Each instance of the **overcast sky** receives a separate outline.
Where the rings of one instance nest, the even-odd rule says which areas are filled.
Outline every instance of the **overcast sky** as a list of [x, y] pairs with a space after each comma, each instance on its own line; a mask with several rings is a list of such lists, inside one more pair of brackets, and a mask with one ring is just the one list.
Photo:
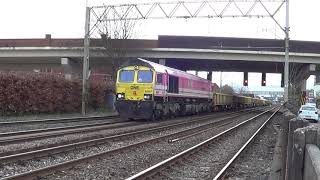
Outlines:
[[[30, 0], [26, 1], [18, 0], [2, 0], [0, 3], [0, 20], [1, 24], [0, 33], [0, 38], [4, 39], [8, 38], [42, 38], [47, 34], [51, 34], [53, 38], [82, 38], [84, 34], [84, 24], [86, 0]], [[139, 27], [136, 31], [136, 38], [147, 38], [156, 39], [158, 35], [185, 35], [241, 37], [264, 38], [283, 38], [284, 36], [281, 31], [270, 18], [249, 19], [245, 18], [223, 18], [221, 19], [204, 19], [180, 20], [170, 21], [166, 20], [150, 21], [142, 21], [138, 23]], [[290, 35], [291, 39], [299, 40], [320, 41], [320, 22], [319, 24], [320, 13], [319, 9], [320, 5], [320, 0], [290, 0], [290, 24], [291, 30]], [[241, 86], [243, 76], [236, 73], [224, 73], [223, 78], [223, 84], [227, 83], [231, 83], [237, 86]], [[90, 5], [99, 5], [106, 3], [137, 2], [137, 0], [116, 0], [112, 1], [88, 0]], [[256, 74], [249, 75], [249, 86], [259, 87], [261, 76]], [[280, 86], [279, 75], [267, 75], [267, 85], [271, 84], [275, 86]], [[283, 26], [285, 18], [280, 16], [284, 14], [284, 7], [277, 18]], [[308, 82], [308, 88], [312, 87], [314, 78], [310, 78]], [[216, 73], [213, 79], [219, 79], [220, 73]], [[146, 0], [139, 0], [139, 2], [149, 2]], [[272, 81], [268, 81], [269, 77]]]
[[[83, 37], [84, 32], [85, 0], [30, 0], [26, 1], [16, 0], [2, 0], [0, 8], [0, 20], [1, 24], [0, 33], [0, 38], [41, 38], [48, 33], [57, 38]], [[270, 19], [266, 18], [254, 19], [256, 18], [246, 19], [239, 18], [231, 19], [226, 18], [221, 20], [217, 19], [208, 19], [180, 20], [174, 23], [164, 20], [154, 22], [156, 26], [152, 23], [148, 21], [148, 23], [140, 22], [143, 24], [150, 24], [138, 37], [155, 37], [159, 34], [201, 35], [222, 36], [253, 37], [282, 38], [283, 36], [279, 28], [275, 29], [275, 25]], [[290, 33], [291, 39], [316, 41], [320, 41], [319, 30], [320, 4], [320, 0], [309, 0], [305, 1], [299, 0], [290, 0], [290, 23], [291, 31]], [[97, 5], [102, 3], [119, 2], [138, 2], [135, 0], [116, 0], [112, 1], [88, 0], [90, 5]], [[139, 2], [145, 2], [148, 0], [139, 0]], [[277, 18], [283, 22], [284, 18]]]

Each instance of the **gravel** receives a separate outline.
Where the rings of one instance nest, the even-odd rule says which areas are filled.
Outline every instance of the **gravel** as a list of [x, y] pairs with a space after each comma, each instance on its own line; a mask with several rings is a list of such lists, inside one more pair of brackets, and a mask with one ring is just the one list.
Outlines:
[[[174, 167], [164, 171], [165, 176], [161, 173], [160, 178], [164, 178], [169, 177], [173, 179], [186, 179], [190, 178], [201, 179], [212, 179], [223, 167], [232, 157], [237, 151], [244, 143], [255, 131], [259, 127], [261, 123], [261, 118], [259, 118], [259, 121], [254, 121], [249, 123], [237, 130], [227, 134], [220, 138], [214, 143], [209, 145], [208, 148], [190, 157], [188, 157], [187, 161], [184, 161], [178, 165], [174, 166]], [[261, 117], [266, 118], [268, 115], [264, 115]]]
[[271, 168], [273, 158], [274, 148], [275, 148], [278, 134], [278, 126], [281, 120], [284, 120], [282, 115], [276, 115], [271, 122], [267, 124], [265, 128], [261, 131], [254, 140], [249, 146], [230, 167], [228, 171], [226, 172], [225, 177], [227, 179], [233, 180], [241, 178], [254, 180], [259, 179], [268, 179]]
[[[106, 179], [122, 179], [126, 178], [147, 168], [152, 165], [172, 156], [208, 138], [208, 137], [223, 131], [228, 127], [222, 127], [218, 130], [210, 131], [203, 134], [170, 144], [168, 144], [167, 140], [156, 143], [149, 144], [142, 147], [134, 148], [126, 150], [121, 153], [102, 157], [98, 161], [91, 161], [87, 164], [83, 164], [69, 170], [62, 172], [55, 173], [54, 175], [48, 176], [44, 179]], [[248, 118], [248, 116], [244, 116], [240, 118], [238, 118], [243, 120]]]
[[[155, 133], [151, 133], [146, 136], [140, 137], [135, 137], [129, 138], [125, 140], [120, 141], [116, 141], [93, 147], [87, 148], [83, 150], [72, 151], [69, 153], [63, 153], [55, 155], [49, 157], [39, 158], [38, 160], [24, 161], [17, 163], [3, 165], [3, 169], [1, 169], [0, 176], [5, 176], [14, 174], [27, 171], [36, 168], [38, 168], [58, 163], [64, 161], [89, 155], [103, 151], [114, 149], [126, 145], [134, 143], [143, 141], [149, 139], [165, 135], [166, 134], [173, 133], [173, 129]], [[163, 152], [162, 148], [163, 144], [167, 143], [166, 141], [161, 143], [162, 145], [155, 144], [157, 148], [154, 152], [156, 155], [159, 151]], [[110, 171], [110, 175], [114, 174], [118, 177], [117, 173], [120, 171], [112, 168]], [[115, 155], [117, 161], [127, 162], [122, 153], [121, 159]], [[179, 145], [177, 147], [184, 146], [184, 142], [180, 142], [173, 146]], [[200, 125], [197, 123], [187, 127], [193, 127]], [[134, 154], [132, 156], [128, 156], [129, 160], [131, 158], [138, 156]], [[175, 131], [187, 128], [185, 127], [181, 128], [175, 129], [174, 130]], [[117, 167], [119, 166], [113, 166], [109, 168]], [[48, 139], [44, 140], [48, 142]], [[172, 155], [175, 151], [169, 155]], [[35, 145], [39, 143], [38, 141]], [[135, 151], [130, 151], [131, 153]], [[30, 144], [27, 146], [30, 147]], [[149, 153], [149, 150], [146, 151]], [[79, 178], [81, 177], [83, 176], [79, 176]], [[146, 126], [143, 127], [146, 128]], [[106, 168], [101, 168], [104, 169]]]

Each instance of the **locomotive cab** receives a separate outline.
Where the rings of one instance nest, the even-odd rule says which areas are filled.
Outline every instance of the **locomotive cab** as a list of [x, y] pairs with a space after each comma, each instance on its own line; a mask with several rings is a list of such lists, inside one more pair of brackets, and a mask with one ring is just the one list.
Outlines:
[[154, 106], [154, 86], [156, 77], [155, 72], [153, 68], [147, 64], [139, 64], [135, 63], [135, 65], [125, 65], [120, 68], [117, 73], [116, 90], [116, 108], [122, 118], [131, 119], [149, 119], [152, 117]]

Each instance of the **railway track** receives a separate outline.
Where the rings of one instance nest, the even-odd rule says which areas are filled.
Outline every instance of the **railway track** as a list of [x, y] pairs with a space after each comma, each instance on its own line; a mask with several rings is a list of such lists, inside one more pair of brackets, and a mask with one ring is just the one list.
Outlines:
[[213, 179], [213, 180], [217, 180], [221, 178], [222, 176], [227, 170], [230, 166], [240, 155], [248, 146], [258, 134], [266, 125], [272, 118], [280, 109], [282, 107], [280, 107], [259, 127], [256, 131], [244, 144], [233, 156], [225, 165]]
[[[54, 137], [71, 134], [86, 132], [91, 132], [99, 130], [109, 129], [114, 128], [118, 128], [131, 126], [143, 124], [141, 122], [133, 121], [123, 121], [119, 119], [118, 120], [114, 120], [109, 122], [99, 123], [87, 124], [83, 125], [69, 126], [52, 128], [38, 129], [22, 131], [10, 132], [4, 133], [0, 133], [0, 145], [16, 143], [47, 138]], [[209, 116], [211, 119], [212, 115], [207, 115], [200, 117], [200, 120], [206, 120]], [[240, 113], [243, 111], [238, 111], [240, 112], [235, 112], [228, 114], [230, 115]], [[183, 118], [179, 118], [176, 120], [178, 120]], [[252, 109], [253, 111], [257, 109]], [[185, 122], [185, 123], [189, 123], [190, 121], [189, 122]]]
[[[257, 115], [230, 128], [202, 142], [188, 149], [152, 166], [126, 179], [128, 180], [141, 179], [175, 179], [179, 177], [180, 179], [187, 178], [203, 179], [202, 178], [208, 179], [212, 179], [209, 171], [212, 166], [222, 166], [217, 164], [222, 161], [215, 162], [214, 164], [202, 164], [200, 160], [201, 159], [205, 162], [207, 160], [203, 160], [210, 157], [202, 158], [200, 156], [207, 156], [214, 153], [210, 153], [216, 147], [214, 144], [217, 140], [217, 139], [222, 137], [235, 131], [246, 124], [251, 122], [261, 116], [269, 112], [275, 108], [273, 108]], [[213, 178], [215, 180], [219, 179], [226, 170], [230, 165], [248, 145], [252, 140], [278, 111], [280, 108], [267, 118], [264, 122], [255, 132], [233, 156], [221, 169]], [[191, 175], [187, 173], [183, 172], [184, 168], [180, 168], [178, 164], [182, 164], [182, 166], [192, 163], [192, 169], [196, 171], [198, 170], [201, 171], [201, 167], [206, 170], [207, 175], [200, 177], [195, 177], [195, 175], [191, 173]], [[198, 168], [194, 168], [198, 166], [202, 166]], [[171, 176], [172, 172], [176, 172], [172, 174], [175, 174]], [[190, 177], [183, 177], [185, 176], [192, 176]], [[192, 157], [196, 157], [193, 160]]]
[[128, 121], [122, 121], [118, 122], [110, 122], [96, 123], [92, 123], [79, 125], [67, 126], [51, 128], [37, 129], [21, 131], [17, 131], [11, 132], [0, 133], [0, 138], [3, 137], [15, 136], [22, 135], [31, 134], [47, 132], [54, 131], [66, 130], [82, 128], [87, 127], [93, 127], [106, 125], [115, 124], [126, 122], [130, 122]]
[[95, 116], [97, 117], [75, 118], [52, 119], [39, 120], [31, 121], [24, 121], [4, 122], [0, 122], [0, 138], [3, 137], [14, 136], [26, 134], [39, 133], [45, 132], [62, 130], [69, 129], [74, 129], [84, 127], [88, 127], [98, 125], [100, 124], [103, 125], [103, 123], [109, 124], [114, 123], [125, 122], [117, 116]]
[[[192, 128], [166, 135], [154, 138], [140, 142], [124, 146], [119, 148], [106, 151], [92, 155], [64, 162], [54, 165], [24, 173], [10, 177], [4, 179], [24, 179], [33, 178], [37, 176], [43, 176], [54, 172], [58, 170], [64, 169], [75, 165], [81, 162], [90, 160], [91, 159], [95, 159], [105, 155], [120, 152], [126, 149], [142, 146], [146, 144], [154, 143], [158, 141], [169, 140], [173, 138], [181, 137], [186, 138], [187, 135], [193, 134], [197, 131], [212, 129], [212, 126], [216, 125], [217, 127], [222, 126], [226, 123], [225, 120], [234, 118], [240, 115], [234, 115], [227, 118], [222, 119], [218, 121], [207, 123], [195, 128]], [[138, 131], [139, 132], [134, 132], [102, 138], [92, 140], [88, 141], [71, 144], [66, 145], [57, 147], [50, 148], [29, 152], [12, 155], [0, 158], [0, 161], [3, 162], [20, 161], [24, 159], [31, 159], [37, 157], [45, 156], [61, 152], [71, 151], [71, 150], [98, 144], [102, 144], [113, 139], [126, 139], [126, 138], [144, 134], [149, 132], [153, 132], [162, 130], [179, 125], [177, 124], [174, 125], [169, 125], [161, 127]], [[179, 124], [182, 125], [187, 122], [185, 122]], [[196, 122], [196, 120], [193, 121]]]
[[[192, 120], [185, 122], [180, 122], [162, 126], [158, 127], [148, 128], [148, 129], [129, 132], [103, 137], [94, 138], [87, 140], [82, 140], [78, 142], [73, 142], [66, 144], [57, 145], [52, 147], [47, 147], [34, 149], [30, 151], [19, 152], [13, 152], [9, 154], [7, 153], [0, 153], [0, 162], [7, 162], [12, 159], [23, 160], [16, 157], [30, 157], [31, 154], [39, 153], [40, 154], [47, 152], [48, 154], [43, 155], [53, 154], [53, 151], [60, 152], [77, 148], [82, 147], [104, 143], [108, 141], [113, 140], [124, 138], [131, 137], [146, 133], [156, 132], [173, 128], [181, 127], [188, 124], [195, 123], [207, 120], [213, 117], [206, 116], [199, 119]], [[236, 113], [232, 113], [226, 117], [222, 119], [218, 119], [217, 121], [209, 122], [192, 129], [188, 129], [188, 132], [193, 131], [195, 132], [188, 135], [195, 135], [203, 132], [212, 129], [212, 125], [217, 125], [214, 127], [219, 127], [226, 124], [230, 123], [229, 121], [233, 118], [237, 117], [244, 114]], [[169, 142], [172, 143], [187, 137], [182, 135], [174, 139], [170, 139]]]
[[12, 126], [30, 124], [34, 124], [41, 123], [39, 124], [48, 123], [59, 123], [72, 122], [87, 121], [98, 120], [111, 119], [119, 117], [118, 115], [114, 115], [110, 116], [98, 116], [84, 117], [68, 118], [50, 119], [35, 120], [21, 121], [12, 121], [6, 122], [0, 121], [0, 126]]
[[112, 122], [98, 123], [72, 126], [53, 128], [42, 129], [32, 130], [14, 132], [4, 133], [0, 133], [0, 145], [6, 145], [10, 143], [17, 143], [23, 141], [27, 141], [40, 139], [59, 136], [78, 133], [94, 131], [106, 129], [117, 128], [131, 126], [140, 124], [142, 123], [137, 122], [124, 121], [120, 122]]

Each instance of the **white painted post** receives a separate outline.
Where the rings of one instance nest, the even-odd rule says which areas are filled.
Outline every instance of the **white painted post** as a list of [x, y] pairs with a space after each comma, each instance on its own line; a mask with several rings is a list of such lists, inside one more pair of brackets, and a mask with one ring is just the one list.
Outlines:
[[289, 29], [289, 0], [286, 0], [286, 19], [285, 36], [285, 60], [284, 77], [284, 88], [285, 86], [284, 93], [284, 101], [287, 102], [289, 97], [288, 98], [289, 94]]

